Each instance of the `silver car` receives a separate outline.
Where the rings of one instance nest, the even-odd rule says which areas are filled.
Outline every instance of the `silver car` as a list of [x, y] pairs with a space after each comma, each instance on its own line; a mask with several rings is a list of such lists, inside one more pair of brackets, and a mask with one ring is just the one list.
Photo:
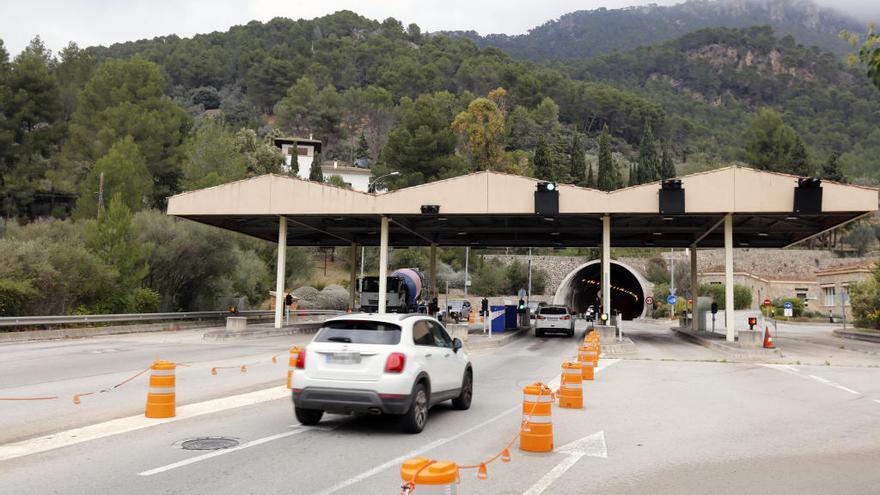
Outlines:
[[536, 337], [542, 337], [548, 333], [559, 333], [567, 335], [569, 337], [573, 337], [575, 332], [575, 322], [573, 316], [566, 306], [543, 306], [538, 309], [535, 321], [535, 333]]

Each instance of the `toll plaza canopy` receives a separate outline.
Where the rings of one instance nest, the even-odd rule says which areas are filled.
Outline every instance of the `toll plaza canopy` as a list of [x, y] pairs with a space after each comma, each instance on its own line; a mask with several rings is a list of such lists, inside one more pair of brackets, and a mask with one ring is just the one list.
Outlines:
[[[733, 247], [772, 248], [787, 247], [875, 211], [879, 205], [877, 189], [822, 181], [821, 212], [813, 214], [797, 214], [793, 206], [798, 177], [740, 167], [729, 167], [679, 178], [684, 192], [684, 213], [661, 213], [658, 206], [661, 184], [657, 182], [606, 192], [569, 185], [558, 185], [558, 214], [536, 214], [535, 192], [540, 180], [494, 172], [481, 172], [380, 194], [364, 193], [281, 175], [265, 175], [205, 189], [182, 193], [169, 198], [167, 214], [277, 242], [280, 217], [286, 217], [286, 245], [304, 246], [376, 245], [380, 244], [380, 217], [387, 217], [390, 246], [553, 247], [592, 247], [602, 245], [603, 217], [611, 217], [610, 244], [615, 247], [725, 247], [722, 224], [726, 215], [732, 216]], [[437, 213], [422, 213], [422, 205], [439, 205]]]

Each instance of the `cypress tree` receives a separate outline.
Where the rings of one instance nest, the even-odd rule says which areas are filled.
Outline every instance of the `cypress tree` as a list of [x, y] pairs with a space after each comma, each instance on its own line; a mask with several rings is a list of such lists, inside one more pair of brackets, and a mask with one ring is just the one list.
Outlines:
[[637, 185], [637, 181], [635, 165], [631, 163], [629, 169], [629, 171], [628, 186], [632, 186]]
[[367, 140], [364, 134], [365, 133], [361, 133], [359, 139], [358, 145], [356, 153], [356, 159], [370, 158], [369, 147]]
[[607, 123], [603, 128], [599, 141], [599, 151], [597, 175], [597, 188], [604, 191], [610, 191], [617, 188], [617, 175], [614, 166], [611, 150], [610, 138]]
[[594, 177], [592, 164], [588, 164], [587, 167], [587, 171], [586, 186], [584, 187], [595, 188], [596, 186]]
[[829, 158], [828, 162], [823, 166], [822, 173], [822, 178], [825, 179], [837, 182], [846, 183], [847, 179], [841, 169], [839, 162], [839, 154], [835, 151]]
[[660, 179], [669, 179], [674, 177], [677, 175], [673, 161], [669, 149], [668, 143], [664, 143], [662, 149], [661, 161], [660, 170]]
[[810, 169], [809, 158], [805, 147], [799, 136], [795, 138], [795, 143], [792, 149], [791, 156], [791, 163], [789, 171], [793, 174], [806, 177], [810, 175]]
[[551, 155], [551, 151], [544, 136], [540, 135], [537, 143], [533, 161], [535, 178], [546, 180], [554, 180], [553, 173], [553, 161]]
[[570, 154], [571, 164], [570, 173], [572, 182], [581, 187], [589, 187], [586, 172], [586, 162], [584, 152], [580, 138], [580, 134], [576, 132], [573, 137], [570, 149]]
[[658, 157], [654, 138], [650, 123], [646, 121], [645, 126], [645, 130], [640, 143], [638, 163], [638, 174], [639, 183], [651, 182], [657, 180], [660, 176], [660, 162]]
[[324, 179], [320, 164], [320, 153], [316, 152], [313, 159], [310, 169], [309, 180], [314, 181], [323, 182]]

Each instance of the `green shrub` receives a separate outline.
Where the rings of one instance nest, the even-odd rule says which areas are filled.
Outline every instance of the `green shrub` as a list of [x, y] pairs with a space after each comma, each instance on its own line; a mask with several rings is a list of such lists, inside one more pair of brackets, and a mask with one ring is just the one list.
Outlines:
[[5, 316], [21, 316], [27, 314], [27, 306], [31, 299], [37, 296], [37, 292], [29, 282], [16, 280], [4, 279], [0, 279], [0, 315]]
[[127, 298], [127, 310], [134, 313], [153, 313], [159, 311], [161, 299], [158, 292], [149, 288], [135, 288]]
[[[725, 286], [722, 284], [702, 284], [700, 287], [700, 295], [703, 296], [713, 298], [717, 304], [719, 310], [724, 310], [726, 305], [725, 296]], [[746, 286], [734, 284], [734, 310], [750, 309], [752, 302], [752, 290]]]

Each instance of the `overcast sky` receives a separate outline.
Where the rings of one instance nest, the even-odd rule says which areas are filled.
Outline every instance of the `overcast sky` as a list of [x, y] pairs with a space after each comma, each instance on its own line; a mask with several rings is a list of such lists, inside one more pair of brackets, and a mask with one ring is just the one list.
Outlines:
[[[664, 5], [681, 3], [676, 0], [356, 0], [34, 0], [0, 0], [0, 36], [11, 54], [16, 54], [36, 35], [40, 35], [50, 49], [57, 51], [71, 41], [77, 42], [81, 47], [147, 38], [174, 33], [186, 38], [194, 34], [221, 30], [256, 19], [264, 21], [279, 16], [294, 18], [312, 18], [345, 9], [376, 19], [394, 17], [407, 24], [415, 21], [426, 31], [449, 30], [476, 30], [482, 34], [495, 33], [519, 34], [568, 12], [601, 7], [614, 8], [653, 3]], [[880, 19], [880, 0], [817, 0], [821, 4], [844, 8], [849, 7]]]

